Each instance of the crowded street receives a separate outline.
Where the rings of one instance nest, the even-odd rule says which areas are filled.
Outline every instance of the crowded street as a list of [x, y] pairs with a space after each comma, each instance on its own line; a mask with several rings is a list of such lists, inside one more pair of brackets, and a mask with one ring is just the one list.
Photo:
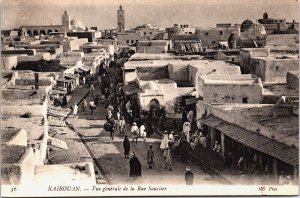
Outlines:
[[[82, 111], [80, 103], [77, 116], [75, 117], [70, 116], [67, 121], [74, 129], [79, 136], [94, 160], [96, 160], [95, 164], [98, 164], [102, 167], [98, 167], [101, 172], [108, 183], [113, 184], [185, 184], [185, 179], [184, 175], [186, 171], [186, 166], [190, 166], [195, 178], [194, 179], [194, 184], [219, 184], [220, 179], [214, 180], [212, 175], [210, 175], [202, 170], [198, 164], [193, 162], [183, 163], [175, 156], [173, 156], [172, 171], [165, 169], [163, 151], [159, 148], [162, 137], [156, 134], [146, 139], [139, 138], [137, 143], [132, 141], [130, 129], [129, 125], [126, 126], [125, 133], [129, 138], [130, 142], [130, 152], [134, 152], [141, 163], [141, 177], [134, 179], [129, 177], [129, 159], [124, 158], [124, 153], [123, 144], [124, 136], [119, 136], [118, 132], [115, 133], [114, 141], [110, 140], [109, 132], [108, 132], [102, 127], [105, 123], [106, 109], [107, 101], [103, 101], [98, 104], [92, 116], [90, 110]], [[154, 167], [150, 170], [147, 163], [147, 149], [150, 144], [152, 144], [154, 149]], [[86, 98], [87, 103], [91, 100], [92, 96], [90, 93]], [[98, 86], [96, 85], [94, 90], [98, 90]]]

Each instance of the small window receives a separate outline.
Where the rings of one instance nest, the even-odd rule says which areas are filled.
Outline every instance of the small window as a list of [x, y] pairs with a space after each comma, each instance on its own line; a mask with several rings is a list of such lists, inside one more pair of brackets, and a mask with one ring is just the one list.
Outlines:
[[129, 40], [127, 40], [127, 43], [129, 43]]
[[144, 32], [144, 35], [146, 35], [146, 32]]
[[245, 97], [243, 98], [242, 99], [243, 104], [244, 103], [248, 103], [248, 99], [249, 98]]
[[122, 17], [122, 15], [119, 16]]
[[150, 35], [152, 35], [152, 32], [150, 32]]
[[134, 43], [134, 40], [131, 40], [131, 43]]
[[220, 31], [220, 35], [223, 35], [223, 31]]
[[189, 34], [192, 34], [192, 32], [189, 32]]
[[276, 66], [276, 72], [278, 72], [279, 68], [280, 67]]
[[138, 41], [139, 40], [136, 40], [136, 44]]
[[206, 32], [205, 35], [208, 36], [208, 32]]

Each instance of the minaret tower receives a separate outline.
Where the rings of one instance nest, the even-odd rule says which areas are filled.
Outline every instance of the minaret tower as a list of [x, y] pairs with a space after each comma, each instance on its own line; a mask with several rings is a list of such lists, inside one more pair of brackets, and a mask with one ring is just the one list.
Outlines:
[[70, 30], [71, 29], [70, 20], [70, 16], [65, 9], [63, 16], [62, 14], [62, 31], [63, 31], [65, 32]]
[[123, 11], [121, 4], [119, 7], [119, 10], [117, 10], [117, 24], [118, 26], [117, 31], [120, 32], [124, 32], [125, 30], [125, 16], [124, 9]]

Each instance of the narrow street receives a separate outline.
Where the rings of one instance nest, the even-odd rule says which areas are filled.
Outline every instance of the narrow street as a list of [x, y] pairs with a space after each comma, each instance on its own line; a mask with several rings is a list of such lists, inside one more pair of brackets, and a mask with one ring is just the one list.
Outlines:
[[[181, 162], [175, 157], [173, 157], [173, 171], [166, 170], [164, 164], [163, 153], [159, 147], [161, 137], [156, 134], [147, 139], [145, 143], [143, 139], [139, 139], [137, 144], [132, 142], [129, 127], [127, 125], [125, 134], [130, 138], [131, 144], [131, 151], [135, 152], [142, 165], [142, 177], [135, 180], [129, 177], [129, 159], [125, 159], [123, 153], [124, 153], [123, 146], [123, 137], [118, 136], [117, 132], [113, 141], [111, 141], [109, 137], [109, 132], [104, 130], [103, 126], [106, 121], [105, 119], [106, 113], [105, 106], [107, 103], [100, 103], [98, 105], [96, 110], [93, 115], [88, 109], [83, 113], [80, 103], [78, 113], [76, 117], [70, 116], [67, 121], [74, 129], [79, 136], [94, 160], [96, 165], [103, 175], [108, 184], [166, 184], [185, 184], [184, 176], [186, 165], [190, 166], [194, 174], [194, 184], [219, 184], [220, 180], [212, 179], [216, 176], [212, 176], [205, 172], [195, 163], [185, 164]], [[154, 148], [155, 156], [154, 160], [155, 166], [153, 169], [148, 169], [147, 160], [147, 149], [150, 143]], [[88, 104], [92, 97], [90, 93], [86, 98]], [[96, 84], [95, 89], [99, 90]]]

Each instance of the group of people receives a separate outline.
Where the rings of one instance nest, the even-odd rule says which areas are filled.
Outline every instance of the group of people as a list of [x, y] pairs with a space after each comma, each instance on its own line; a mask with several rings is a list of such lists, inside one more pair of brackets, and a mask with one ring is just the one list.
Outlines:
[[110, 133], [110, 139], [113, 140], [114, 140], [114, 135], [115, 131], [117, 131], [119, 132], [119, 136], [124, 136], [125, 134], [126, 123], [124, 117], [125, 116], [122, 116], [119, 107], [116, 112], [115, 110], [114, 112], [114, 108], [110, 103], [107, 107], [106, 112], [106, 121], [107, 121], [104, 126], [105, 130], [109, 131]]
[[292, 185], [292, 179], [290, 175], [285, 175], [283, 171], [282, 170], [278, 180], [278, 184], [281, 185]]
[[[168, 142], [166, 147], [164, 150], [165, 168], [170, 170], [171, 172], [172, 170], [171, 166], [172, 162], [171, 154], [170, 150], [172, 138], [173, 134], [172, 133], [168, 135], [169, 134], [165, 133], [161, 146], [164, 147], [166, 143], [167, 142]], [[134, 152], [131, 152], [131, 156], [132, 156], [129, 161], [130, 166], [129, 177], [131, 177], [134, 179], [138, 178], [136, 177], [141, 177], [141, 172], [142, 168], [141, 167], [141, 163]], [[154, 149], [152, 144], [150, 144], [147, 151], [147, 160], [148, 168], [151, 169], [154, 167]], [[187, 165], [185, 175], [185, 179], [186, 185], [193, 185], [194, 175], [191, 170], [192, 169], [188, 166]], [[124, 154], [125, 159], [129, 159], [130, 146], [130, 142], [127, 136], [126, 135], [123, 142]], [[171, 137], [171, 141], [169, 141], [169, 136]]]
[[145, 126], [142, 123], [140, 127], [138, 127], [136, 122], [133, 122], [131, 129], [132, 137], [132, 141], [134, 142], [135, 140], [137, 144], [138, 137], [139, 138], [145, 139], [143, 140], [146, 141], [146, 137], [147, 135]]
[[[141, 176], [141, 164], [134, 151], [131, 154], [132, 158], [131, 156], [129, 163], [130, 163], [130, 171], [129, 176], [134, 178], [134, 179]], [[154, 153], [152, 144], [150, 144], [147, 151], [147, 164], [149, 165], [149, 169], [152, 169], [154, 166]], [[123, 142], [124, 153], [124, 157], [127, 159], [129, 159], [130, 148], [130, 142], [127, 135], [126, 137], [125, 135]]]

